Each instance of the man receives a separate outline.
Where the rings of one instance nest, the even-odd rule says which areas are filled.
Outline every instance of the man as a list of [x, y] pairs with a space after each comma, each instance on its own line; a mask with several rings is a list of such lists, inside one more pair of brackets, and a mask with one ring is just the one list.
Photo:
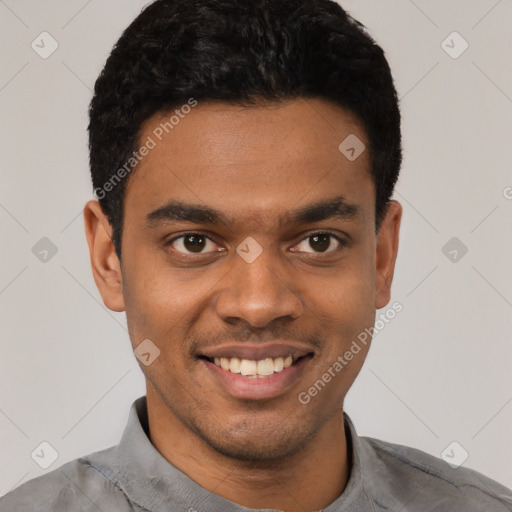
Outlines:
[[344, 397], [359, 372], [369, 348], [376, 310], [388, 306], [397, 252], [402, 208], [392, 197], [401, 162], [400, 119], [396, 93], [385, 55], [359, 24], [330, 0], [159, 0], [146, 7], [117, 42], [96, 84], [90, 111], [90, 165], [96, 198], [85, 205], [84, 216], [94, 278], [107, 308], [126, 312], [131, 342], [146, 378], [147, 394], [134, 402], [120, 445], [73, 461], [14, 490], [0, 501], [1, 511], [210, 511], [275, 510], [326, 511], [489, 511], [512, 510], [512, 492], [473, 470], [456, 468], [418, 450], [358, 436], [343, 408]]

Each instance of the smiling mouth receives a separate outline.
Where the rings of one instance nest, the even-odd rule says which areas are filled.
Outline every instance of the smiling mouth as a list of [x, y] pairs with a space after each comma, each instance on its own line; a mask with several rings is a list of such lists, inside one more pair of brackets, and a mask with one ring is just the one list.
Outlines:
[[309, 353], [302, 356], [297, 357], [290, 355], [285, 357], [267, 358], [259, 360], [241, 359], [237, 357], [225, 358], [227, 357], [216, 357], [200, 356], [200, 358], [210, 362], [221, 368], [227, 372], [249, 378], [267, 378], [288, 368], [295, 365], [305, 358], [312, 358], [314, 354]]

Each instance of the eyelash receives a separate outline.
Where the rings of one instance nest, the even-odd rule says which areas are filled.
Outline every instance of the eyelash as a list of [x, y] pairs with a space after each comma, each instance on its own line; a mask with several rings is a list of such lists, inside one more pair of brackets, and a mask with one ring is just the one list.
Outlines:
[[[339, 243], [340, 247], [344, 247], [349, 244], [344, 240], [335, 234], [328, 231], [317, 231], [309, 234], [302, 238], [296, 245], [300, 244], [300, 243], [309, 238], [320, 235], [327, 235], [335, 239]], [[186, 237], [190, 235], [197, 235], [202, 236], [214, 243], [216, 243], [211, 237], [208, 233], [203, 232], [199, 231], [194, 231], [192, 232], [188, 232], [173, 238], [170, 240], [165, 242], [165, 247], [171, 246], [174, 242], [178, 240]], [[190, 257], [199, 256], [212, 253], [183, 253], [176, 251], [179, 254], [184, 257]], [[313, 252], [307, 254], [316, 254], [318, 255], [325, 254], [325, 252], [316, 252], [318, 253]], [[326, 251], [327, 253], [331, 253], [336, 251], [336, 249]], [[217, 252], [223, 252], [221, 251], [214, 251]]]

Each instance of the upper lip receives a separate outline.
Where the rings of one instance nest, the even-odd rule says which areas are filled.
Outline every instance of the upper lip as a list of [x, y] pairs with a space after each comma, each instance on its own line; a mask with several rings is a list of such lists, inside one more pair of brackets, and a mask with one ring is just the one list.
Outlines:
[[298, 343], [261, 343], [253, 344], [246, 342], [241, 343], [220, 345], [213, 347], [208, 347], [198, 351], [198, 356], [213, 358], [229, 358], [236, 357], [240, 359], [255, 360], [257, 361], [268, 358], [274, 358], [291, 356], [295, 359], [315, 352], [310, 346]]

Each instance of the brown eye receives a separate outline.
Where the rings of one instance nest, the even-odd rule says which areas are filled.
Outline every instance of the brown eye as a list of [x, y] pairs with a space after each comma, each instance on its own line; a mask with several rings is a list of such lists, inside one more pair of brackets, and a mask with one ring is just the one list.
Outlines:
[[205, 237], [198, 235], [189, 235], [184, 237], [183, 244], [186, 249], [192, 252], [201, 252], [205, 245], [206, 241]]
[[299, 251], [318, 253], [331, 252], [343, 244], [341, 242], [335, 235], [328, 233], [314, 233], [305, 238], [296, 246]]
[[[176, 238], [170, 243], [176, 251], [186, 254], [201, 254], [207, 252], [215, 252], [216, 245], [214, 242], [204, 235], [199, 233], [188, 233]], [[211, 249], [209, 250], [203, 250], [205, 249]]]
[[329, 248], [331, 241], [329, 235], [323, 234], [319, 234], [321, 235], [316, 235], [309, 237], [309, 243], [311, 248], [320, 252], [325, 252]]

